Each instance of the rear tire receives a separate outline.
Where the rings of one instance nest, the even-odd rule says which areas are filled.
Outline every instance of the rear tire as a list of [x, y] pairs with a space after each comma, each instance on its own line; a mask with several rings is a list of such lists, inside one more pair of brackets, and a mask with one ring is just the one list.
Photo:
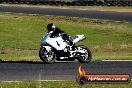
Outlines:
[[52, 49], [50, 52], [47, 52], [47, 51], [45, 47], [41, 47], [39, 51], [39, 56], [41, 60], [45, 63], [52, 64], [50, 63], [54, 63], [56, 59], [56, 55], [53, 51]]
[[78, 59], [79, 62], [82, 63], [86, 63], [90, 62], [92, 58], [92, 54], [89, 48], [88, 48], [84, 46], [78, 46], [85, 51], [87, 51], [83, 54], [85, 55], [80, 55], [80, 57]]

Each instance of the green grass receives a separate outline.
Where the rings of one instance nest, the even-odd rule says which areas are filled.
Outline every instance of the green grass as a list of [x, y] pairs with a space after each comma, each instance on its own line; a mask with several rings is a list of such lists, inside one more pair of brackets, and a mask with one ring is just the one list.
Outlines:
[[132, 53], [131, 52], [123, 51], [117, 51], [115, 52], [97, 52], [93, 53], [93, 56], [94, 60], [132, 60]]
[[45, 82], [38, 81], [34, 82], [36, 81], [33, 82], [1, 82], [0, 84], [0, 88], [131, 88], [132, 86], [132, 81], [131, 83], [121, 84], [114, 84], [116, 83], [112, 84], [103, 84], [105, 83], [101, 84], [97, 83], [95, 84], [91, 84], [93, 83], [81, 85], [77, 84], [77, 82], [75, 81], [43, 81]]
[[13, 50], [7, 50], [9, 49], [5, 50], [1, 50], [1, 52], [0, 57], [2, 61], [17, 61], [15, 60], [20, 61], [40, 61], [39, 57], [37, 56], [39, 55], [38, 52], [40, 51], [36, 50], [21, 50], [17, 49]]
[[131, 23], [117, 22], [105, 20], [92, 19], [73, 17], [52, 16], [36, 15], [19, 14], [9, 13], [0, 13], [0, 59], [3, 60], [27, 60], [25, 59], [34, 60], [39, 60], [38, 53], [38, 51], [40, 47], [40, 40], [47, 30], [46, 27], [47, 24], [52, 22], [56, 25], [61, 28], [65, 31], [71, 36], [75, 35], [76, 34], [84, 34], [88, 38], [87, 39], [77, 44], [79, 44], [89, 46], [93, 53], [93, 60], [112, 59], [132, 59], [132, 25]]

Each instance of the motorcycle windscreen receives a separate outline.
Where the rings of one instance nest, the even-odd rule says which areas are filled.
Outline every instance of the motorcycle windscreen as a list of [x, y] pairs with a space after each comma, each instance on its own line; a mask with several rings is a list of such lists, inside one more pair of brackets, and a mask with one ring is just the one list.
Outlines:
[[49, 38], [49, 34], [47, 32], [43, 37], [41, 41], [41, 45], [45, 43], [45, 41]]

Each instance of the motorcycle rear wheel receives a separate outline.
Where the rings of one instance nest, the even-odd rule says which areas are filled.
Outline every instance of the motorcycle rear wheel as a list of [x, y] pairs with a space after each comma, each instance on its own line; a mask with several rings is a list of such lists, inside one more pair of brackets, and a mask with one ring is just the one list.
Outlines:
[[39, 51], [39, 56], [41, 60], [45, 63], [46, 63], [50, 64], [55, 62], [56, 58], [56, 54], [51, 50], [50, 52], [47, 51], [45, 47], [41, 47]]
[[81, 63], [87, 63], [91, 61], [92, 57], [92, 53], [89, 48], [88, 48], [84, 46], [77, 46], [80, 47], [82, 50], [87, 51], [83, 54], [85, 55], [80, 55], [77, 60]]

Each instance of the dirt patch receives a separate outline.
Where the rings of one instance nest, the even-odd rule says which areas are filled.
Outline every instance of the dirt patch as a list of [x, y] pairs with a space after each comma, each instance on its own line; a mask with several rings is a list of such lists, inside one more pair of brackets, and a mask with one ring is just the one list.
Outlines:
[[108, 11], [121, 12], [132, 12], [132, 9], [125, 9], [121, 8], [117, 9], [111, 9], [107, 8], [109, 9], [105, 8], [100, 8], [102, 9], [94, 8], [75, 8], [81, 10], [86, 10], [99, 11]]
[[39, 49], [0, 49], [0, 54], [7, 54], [20, 53], [29, 53], [39, 51]]
[[54, 22], [66, 22], [70, 23], [68, 22], [73, 23], [86, 24], [100, 24], [98, 25], [103, 24], [104, 24], [104, 22], [94, 19], [88, 19], [90, 20], [83, 18], [85, 19], [80, 19], [76, 17], [59, 17], [55, 16], [57, 17], [53, 16], [55, 17], [48, 17], [48, 20]]

